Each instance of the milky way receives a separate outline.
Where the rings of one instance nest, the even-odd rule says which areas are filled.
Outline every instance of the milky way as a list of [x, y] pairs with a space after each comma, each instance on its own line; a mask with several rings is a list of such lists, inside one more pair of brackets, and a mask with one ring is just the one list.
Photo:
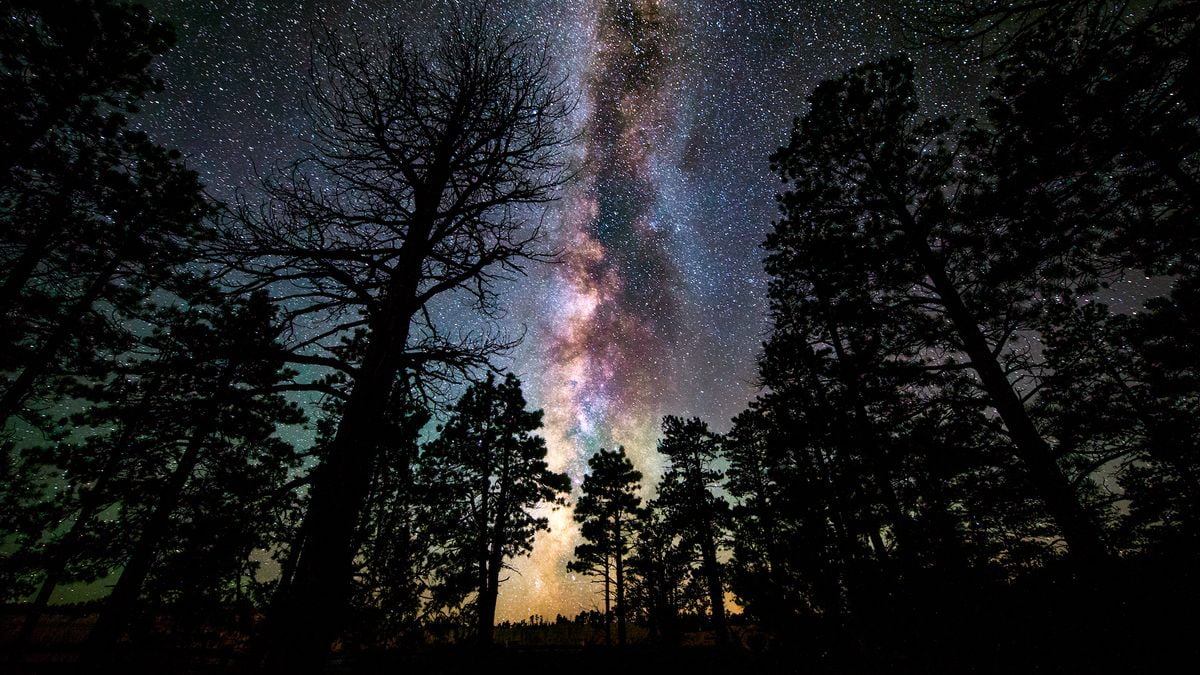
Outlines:
[[[535, 268], [507, 292], [509, 328], [526, 333], [523, 344], [506, 362], [524, 381], [531, 406], [543, 408], [552, 463], [579, 484], [589, 456], [598, 448], [624, 444], [650, 486], [661, 469], [653, 451], [662, 414], [699, 415], [720, 431], [753, 394], [755, 357], [764, 334], [765, 283], [759, 246], [774, 216], [777, 181], [768, 171], [767, 156], [786, 140], [792, 119], [815, 84], [862, 61], [890, 54], [897, 44], [884, 0], [521, 0], [493, 4], [519, 27], [545, 38], [578, 94], [579, 144], [572, 150], [581, 175], [549, 215], [551, 243], [564, 251], [562, 263]], [[296, 156], [308, 131], [300, 106], [309, 25], [367, 27], [397, 12], [433, 22], [447, 3], [375, 0], [147, 0], [153, 12], [177, 25], [180, 44], [158, 63], [167, 87], [138, 122], [163, 142], [183, 149], [216, 196], [227, 197], [258, 167]], [[572, 579], [564, 567], [577, 538], [566, 509], [552, 514], [553, 533], [538, 538], [532, 558], [515, 561], [516, 571], [501, 588], [499, 619], [574, 613], [598, 603], [588, 582]], [[922, 81], [929, 104], [951, 110], [974, 98], [970, 66], [958, 58], [921, 57]], [[445, 318], [467, 330], [477, 318], [467, 310]], [[310, 442], [309, 432], [288, 431], [291, 441]]]
[[[680, 275], [672, 255], [673, 215], [665, 201], [662, 176], [678, 164], [675, 139], [680, 138], [681, 109], [688, 92], [681, 79], [678, 20], [673, 8], [655, 0], [609, 0], [598, 3], [592, 16], [591, 54], [581, 78], [584, 87], [581, 172], [561, 209], [556, 235], [564, 257], [554, 281], [551, 332], [543, 337], [546, 372], [539, 383], [551, 464], [569, 472], [576, 486], [583, 480], [585, 459], [600, 446], [625, 446], [651, 486], [658, 467], [653, 450], [653, 431], [660, 416], [662, 394], [676, 389], [670, 362], [678, 346]], [[553, 529], [537, 543], [538, 557], [523, 566], [521, 586], [529, 585], [527, 593], [515, 588], [505, 595], [515, 611], [526, 611], [534, 594], [547, 598], [538, 605], [560, 605], [570, 597], [583, 608], [593, 606], [587, 581], [564, 584], [562, 577], [577, 535], [567, 512], [553, 514]], [[539, 592], [548, 584], [566, 586], [552, 593]]]
[[653, 2], [616, 1], [605, 2], [597, 18], [594, 54], [585, 78], [587, 115], [582, 177], [568, 197], [558, 230], [564, 253], [561, 281], [564, 301], [550, 345], [549, 360], [558, 388], [545, 401], [552, 426], [571, 436], [598, 437], [617, 443], [623, 421], [614, 418], [618, 414], [645, 411], [654, 392], [672, 385], [657, 379], [674, 347], [677, 319], [678, 272], [670, 254], [669, 222], [664, 222], [656, 166], [673, 164], [667, 151], [677, 131], [680, 89], [671, 66], [672, 17]]

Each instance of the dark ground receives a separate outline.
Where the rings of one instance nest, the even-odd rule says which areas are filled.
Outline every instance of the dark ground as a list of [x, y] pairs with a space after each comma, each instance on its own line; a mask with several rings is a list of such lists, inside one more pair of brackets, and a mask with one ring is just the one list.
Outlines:
[[[328, 666], [328, 673], [382, 674], [411, 673], [447, 675], [471, 673], [513, 673], [583, 675], [687, 674], [792, 673], [977, 673], [984, 674], [1035, 673], [1193, 673], [1200, 662], [1200, 636], [1194, 616], [1180, 616], [1180, 631], [1173, 644], [1132, 644], [1135, 639], [1071, 645], [1057, 651], [1047, 651], [1044, 645], [997, 645], [993, 648], [946, 649], [939, 639], [928, 645], [911, 644], [903, 653], [864, 646], [819, 644], [809, 640], [778, 644], [758, 651], [748, 648], [630, 646], [626, 648], [545, 646], [498, 647], [486, 650], [454, 645], [335, 655]], [[121, 652], [111, 672], [157, 674], [255, 673], [256, 669], [244, 653], [225, 650], [144, 650]], [[75, 666], [75, 650], [32, 650], [23, 664], [0, 663], [0, 672], [15, 675], [96, 672]]]
[[[1182, 559], [1177, 564], [1134, 568], [1126, 576], [1111, 578], [1099, 589], [1065, 585], [1051, 577], [990, 593], [964, 592], [942, 575], [890, 610], [836, 626], [809, 620], [770, 633], [751, 625], [735, 625], [735, 647], [717, 648], [710, 633], [685, 632], [680, 648], [644, 643], [621, 648], [602, 645], [602, 628], [577, 624], [523, 625], [496, 629], [497, 646], [487, 650], [461, 644], [420, 645], [407, 648], [334, 654], [328, 669], [329, 673], [451, 675], [459, 673], [512, 673], [580, 675], [795, 673], [905, 673], [1002, 675], [1032, 673], [1200, 673], [1200, 573]], [[0, 607], [0, 675], [96, 672], [75, 666], [79, 645], [93, 623], [94, 607], [58, 608], [44, 617], [22, 664], [9, 662], [11, 642], [23, 614], [20, 607]], [[215, 639], [202, 649], [172, 647], [159, 620], [135, 643], [125, 643], [112, 672], [157, 674], [257, 673], [244, 641]], [[631, 626], [631, 637], [644, 638], [644, 628]]]

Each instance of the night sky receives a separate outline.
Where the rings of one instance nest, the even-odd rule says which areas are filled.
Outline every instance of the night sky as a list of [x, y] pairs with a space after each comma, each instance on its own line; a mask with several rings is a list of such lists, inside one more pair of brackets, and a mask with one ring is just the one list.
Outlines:
[[[580, 100], [574, 122], [581, 134], [573, 157], [583, 167], [579, 179], [549, 215], [550, 243], [565, 251], [561, 264], [536, 267], [507, 292], [505, 327], [526, 337], [505, 365], [522, 378], [531, 406], [544, 409], [552, 468], [568, 471], [578, 485], [588, 456], [598, 448], [623, 444], [651, 486], [662, 471], [653, 449], [662, 414], [699, 415], [720, 432], [754, 394], [756, 353], [765, 333], [766, 284], [759, 246], [772, 222], [779, 183], [768, 170], [767, 156], [786, 140], [792, 120], [815, 84], [861, 62], [894, 53], [900, 44], [886, 2], [727, 0], [532, 0], [494, 3], [519, 28], [546, 40]], [[252, 172], [298, 156], [308, 129], [299, 107], [310, 26], [372, 26], [394, 12], [420, 25], [434, 25], [446, 3], [358, 0], [146, 0], [156, 15], [176, 25], [179, 45], [158, 63], [166, 87], [139, 122], [161, 142], [181, 149], [218, 199], [253, 187]], [[532, 558], [515, 562], [519, 572], [501, 586], [498, 620], [592, 610], [600, 600], [586, 579], [574, 580], [564, 567], [577, 540], [567, 510], [552, 514], [553, 532], [538, 539]], [[978, 66], [964, 55], [920, 54], [918, 58], [926, 104], [939, 111], [962, 110], [978, 97]], [[449, 309], [443, 320], [469, 327], [476, 317]], [[285, 431], [292, 441], [308, 443], [311, 432]]]

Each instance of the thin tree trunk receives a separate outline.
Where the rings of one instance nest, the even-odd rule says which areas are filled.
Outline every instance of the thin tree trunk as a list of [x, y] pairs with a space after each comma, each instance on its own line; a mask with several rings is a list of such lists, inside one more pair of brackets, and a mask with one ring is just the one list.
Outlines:
[[878, 524], [872, 523], [866, 527], [868, 538], [875, 553], [877, 559], [880, 563], [885, 565], [890, 560], [890, 556], [881, 534], [881, 529]]
[[485, 550], [478, 551], [477, 566], [477, 591], [476, 642], [485, 646], [490, 644], [490, 631], [485, 627], [491, 623], [485, 616], [487, 606], [494, 605], [494, 601], [488, 597], [490, 548], [488, 544], [488, 523], [492, 513], [490, 509], [491, 504], [489, 488], [490, 462], [486, 461], [487, 453], [481, 453], [485, 466], [477, 477], [477, 487], [480, 497], [480, 506], [476, 517], [481, 541], [485, 542]]
[[702, 535], [701, 549], [703, 565], [708, 588], [708, 593], [711, 606], [712, 618], [717, 644], [721, 646], [728, 644], [729, 637], [726, 623], [723, 586], [720, 577], [720, 568], [716, 556], [716, 546], [710, 531]]
[[59, 543], [57, 552], [48, 561], [43, 581], [26, 615], [14, 649], [15, 653], [21, 654], [28, 645], [36, 626], [48, 605], [54, 591], [63, 578], [67, 564], [91, 521], [102, 509], [103, 497], [112, 478], [118, 458], [124, 453], [133, 434], [133, 425], [126, 425], [118, 442], [110, 451], [94, 486], [82, 496], [79, 511], [68, 532]]
[[[1020, 399], [1000, 366], [974, 317], [966, 306], [940, 260], [921, 237], [913, 236], [913, 240], [920, 262], [933, 284], [993, 406], [1004, 423], [1034, 485], [1060, 529], [1072, 555], [1083, 570], [1091, 572], [1106, 564], [1109, 556], [1100, 529], [1082, 507], [1066, 477], [1056, 463], [1049, 446], [1041, 436]], [[906, 216], [908, 210], [901, 208]]]
[[[905, 544], [911, 537], [912, 527], [903, 509], [883, 463], [874, 453], [882, 450], [883, 445], [877, 437], [867, 412], [861, 385], [861, 372], [851, 361], [837, 324], [830, 318], [831, 312], [826, 288], [820, 280], [814, 279], [819, 301], [827, 318], [826, 323], [837, 360], [839, 375], [851, 399], [855, 422], [848, 433], [853, 439], [852, 444], [858, 446], [861, 452], [869, 457], [868, 462], [878, 495], [895, 527], [901, 557], [909, 569], [914, 568], [913, 553]], [[881, 561], [886, 561], [888, 556], [877, 527], [870, 527], [871, 540]]]
[[612, 642], [611, 619], [611, 601], [610, 580], [611, 580], [609, 559], [606, 554], [605, 561], [604, 588], [604, 616], [605, 642], [606, 646], [611, 646]]
[[492, 534], [492, 541], [487, 562], [487, 571], [484, 589], [481, 591], [479, 603], [479, 640], [482, 645], [489, 646], [493, 644], [496, 606], [498, 597], [499, 576], [503, 563], [503, 550], [505, 533], [503, 527], [504, 511], [502, 505], [504, 499], [503, 494], [499, 497], [495, 515], [496, 521], [496, 526]]
[[485, 585], [480, 591], [478, 603], [478, 640], [481, 646], [492, 646], [494, 638], [495, 614], [498, 595], [499, 572], [500, 563], [489, 559]]
[[831, 493], [831, 504], [827, 507], [829, 511], [829, 519], [833, 529], [838, 548], [847, 562], [851, 562], [858, 558], [857, 551], [858, 547], [852, 538], [848, 521], [848, 496], [843, 493], [842, 481], [836, 474], [836, 469], [832, 466], [832, 460], [824, 456], [826, 454], [818, 451], [814, 462], [804, 462], [810, 466], [819, 470], [828, 486]]
[[45, 254], [54, 230], [50, 227], [40, 227], [32, 241], [28, 242], [25, 249], [9, 270], [0, 289], [0, 316], [9, 316], [19, 301], [21, 292], [25, 287]]
[[[836, 458], [828, 458], [821, 454], [821, 467], [833, 494], [834, 508], [831, 512], [831, 519], [839, 536], [840, 547], [847, 561], [853, 562], [857, 557], [858, 546], [851, 538], [851, 516], [849, 509], [853, 502], [851, 490], [845, 485], [845, 475], [850, 473], [849, 458], [853, 453], [856, 445], [845, 425], [837, 423], [844, 415], [822, 396], [812, 398], [812, 404], [822, 410], [826, 419], [835, 420], [832, 430], [832, 434], [841, 452], [836, 453]], [[886, 563], [888, 556], [879, 533], [879, 525], [873, 521], [869, 522], [860, 517], [853, 517], [853, 537], [866, 536], [870, 541], [877, 558], [882, 563]], [[805, 349], [801, 355], [808, 363], [808, 384], [813, 392], [824, 391], [824, 386], [817, 376], [819, 364], [811, 351]]]
[[[485, 587], [481, 590], [479, 605], [479, 640], [482, 645], [489, 646], [493, 643], [496, 604], [498, 597], [499, 576], [503, 563], [503, 552], [507, 537], [506, 527], [510, 506], [508, 502], [508, 488], [510, 480], [510, 455], [503, 451], [498, 477], [499, 491], [491, 507], [492, 527], [485, 540], [490, 542], [487, 553]], [[490, 475], [493, 470], [489, 462], [488, 468], [481, 477], [481, 488], [485, 503], [490, 485]], [[488, 448], [481, 448], [484, 457], [490, 456]]]
[[275, 609], [284, 601], [291, 586], [299, 560], [303, 553], [306, 532], [305, 521], [302, 519], [287, 554], [281, 565], [279, 579], [271, 599], [270, 608]]
[[281, 622], [275, 620], [284, 610], [290, 598], [296, 570], [303, 555], [308, 529], [308, 520], [305, 515], [301, 520], [292, 540], [287, 554], [282, 563], [277, 584], [271, 595], [266, 611], [267, 620], [260, 633], [251, 643], [252, 659], [257, 662], [263, 660], [277, 641], [283, 627]]
[[199, 461], [208, 434], [199, 434], [194, 436], [158, 498], [152, 514], [118, 580], [113, 592], [108, 598], [87, 641], [85, 660], [99, 665], [111, 660], [113, 651], [135, 610], [143, 585], [157, 556], [159, 546], [167, 534], [171, 517], [180, 503], [183, 490]]
[[647, 621], [648, 635], [649, 639], [652, 643], [657, 642], [662, 638], [662, 634], [660, 630], [659, 609], [655, 606], [657, 602], [655, 598], [650, 601], [650, 607], [646, 607], [647, 617]]
[[54, 591], [60, 583], [64, 575], [66, 565], [70, 558], [70, 552], [75, 549], [86, 528], [85, 526], [98, 512], [99, 499], [94, 499], [95, 504], [89, 503], [84, 504], [68, 532], [59, 544], [60, 550], [49, 560], [43, 581], [25, 616], [13, 650], [16, 655], [23, 654], [30, 644], [33, 633], [41, 617], [45, 612]]
[[622, 646], [626, 645], [626, 628], [623, 560], [621, 537], [618, 530], [617, 543], [615, 553], [615, 568], [617, 631], [617, 637], [618, 645]]
[[660, 567], [661, 577], [659, 581], [657, 598], [660, 606], [660, 619], [665, 637], [670, 646], [679, 646], [682, 641], [682, 630], [679, 619], [677, 598], [674, 588], [668, 586], [666, 575], [666, 562], [664, 559]]

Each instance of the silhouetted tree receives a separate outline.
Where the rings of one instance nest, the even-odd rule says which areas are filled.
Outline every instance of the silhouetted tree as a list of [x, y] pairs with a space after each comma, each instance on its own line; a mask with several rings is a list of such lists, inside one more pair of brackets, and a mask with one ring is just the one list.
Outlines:
[[1064, 296], [1051, 306], [1045, 335], [1047, 360], [1051, 368], [1040, 398], [1050, 430], [1064, 442], [1075, 447], [1079, 462], [1074, 471], [1082, 476], [1104, 467], [1117, 477], [1130, 511], [1124, 526], [1128, 543], [1138, 549], [1168, 547], [1187, 550], [1200, 534], [1200, 468], [1195, 411], [1200, 385], [1197, 375], [1196, 305], [1197, 283], [1182, 278], [1169, 296], [1147, 301], [1147, 312], [1131, 315], [1112, 314], [1099, 302], [1082, 303], [1074, 296]]
[[[925, 406], [916, 393], [935, 384], [939, 375], [961, 368], [957, 363], [940, 364], [924, 354], [934, 325], [920, 300], [889, 284], [891, 279], [874, 275], [869, 265], [860, 264], [864, 255], [858, 233], [826, 219], [800, 218], [786, 222], [786, 235], [780, 236], [780, 229], [768, 236], [765, 267], [772, 276], [769, 292], [774, 328], [764, 348], [760, 370], [763, 385], [775, 393], [779, 401], [792, 399], [826, 424], [820, 442], [833, 452], [833, 467], [846, 508], [845, 515], [855, 537], [865, 533], [875, 554], [882, 562], [896, 556], [904, 566], [913, 567], [915, 530], [908, 509], [899, 496], [895, 471], [907, 449], [896, 441], [899, 429]], [[780, 199], [786, 216], [791, 194]], [[892, 541], [885, 543], [882, 534], [886, 529]]]
[[[761, 382], [767, 392], [736, 423], [724, 445], [730, 464], [728, 489], [737, 502], [737, 556], [756, 570], [743, 567], [739, 585], [757, 611], [783, 619], [808, 609], [834, 615], [848, 608], [860, 615], [878, 606], [934, 563], [946, 570], [954, 560], [962, 568], [964, 513], [952, 514], [955, 490], [948, 487], [972, 474], [996, 468], [997, 457], [984, 449], [1001, 442], [985, 433], [979, 397], [970, 395], [969, 366], [948, 355], [944, 348], [931, 348], [944, 328], [922, 286], [898, 284], [895, 274], [879, 271], [894, 259], [864, 249], [865, 234], [839, 220], [848, 206], [839, 203], [780, 222], [766, 243], [772, 330], [760, 361]], [[782, 545], [772, 537], [794, 529], [807, 550]], [[1004, 487], [1023, 496], [1021, 472], [1010, 472]], [[792, 213], [794, 193], [780, 197], [785, 217]], [[978, 423], [980, 432], [964, 435], [963, 421]], [[947, 463], [947, 452], [960, 452], [960, 459]], [[1002, 502], [990, 502], [981, 506], [988, 513]], [[1020, 351], [1006, 357], [1019, 366]], [[939, 536], [927, 536], [935, 523]], [[765, 574], [775, 567], [789, 572]]]
[[1098, 526], [1059, 467], [1054, 453], [1037, 428], [1010, 376], [1025, 367], [1023, 350], [1011, 346], [1017, 330], [1034, 326], [1041, 277], [1071, 241], [1041, 237], [1035, 247], [1031, 233], [990, 212], [979, 213], [968, 208], [975, 186], [962, 172], [948, 121], [940, 118], [924, 121], [918, 117], [910, 64], [901, 58], [861, 67], [819, 86], [811, 97], [812, 110], [797, 122], [790, 144], [773, 157], [773, 164], [790, 186], [781, 200], [784, 217], [777, 223], [773, 248], [788, 253], [790, 233], [814, 223], [836, 236], [854, 239], [861, 254], [847, 259], [920, 308], [934, 321], [924, 332], [928, 349], [963, 356], [1004, 425], [1015, 449], [1082, 568], [1091, 569], [1108, 558], [1107, 547]]
[[603, 597], [604, 607], [602, 623], [605, 631], [605, 643], [611, 645], [612, 640], [611, 629], [612, 610], [613, 560], [609, 553], [610, 547], [607, 540], [611, 534], [602, 521], [591, 521], [582, 524], [580, 534], [585, 541], [577, 545], [573, 553], [574, 559], [567, 564], [568, 571], [593, 577], [593, 583], [598, 583], [602, 586], [601, 593]]
[[[760, 616], [781, 622], [807, 610], [834, 616], [848, 610], [878, 606], [883, 595], [882, 581], [894, 572], [883, 516], [872, 460], [879, 447], [859, 445], [863, 435], [846, 433], [851, 416], [837, 405], [837, 395], [846, 393], [835, 383], [818, 377], [817, 354], [802, 349], [792, 354], [791, 364], [764, 360], [764, 375], [769, 372], [772, 391], [739, 418], [721, 448], [730, 465], [726, 487], [734, 499], [735, 559], [745, 565], [757, 560], [757, 569], [743, 567], [732, 574], [749, 608]], [[787, 609], [777, 604], [784, 598], [791, 600]], [[776, 354], [787, 360], [786, 350]], [[768, 371], [768, 363], [779, 367]]]
[[536, 532], [550, 529], [547, 517], [534, 513], [538, 508], [563, 506], [570, 482], [567, 475], [550, 471], [545, 461], [546, 447], [543, 438], [533, 434], [541, 425], [542, 411], [527, 411], [519, 380], [510, 373], [498, 384], [490, 373], [487, 379], [470, 386], [451, 411], [437, 438], [423, 446], [419, 463], [423, 482], [430, 490], [429, 522], [441, 536], [434, 553], [435, 603], [458, 604], [473, 591], [479, 642], [491, 644], [500, 576], [508, 559], [530, 552]]
[[[789, 502], [804, 501], [810, 504], [828, 496], [827, 485], [819, 492], [804, 484], [814, 478], [810, 475], [797, 475], [779, 442], [784, 433], [773, 421], [769, 407], [757, 402], [735, 418], [733, 427], [722, 443], [723, 454], [729, 466], [725, 474], [725, 488], [732, 498], [731, 525], [732, 557], [728, 565], [731, 590], [748, 613], [771, 625], [782, 625], [793, 613], [804, 613], [821, 602], [807, 585], [821, 580], [830, 582], [836, 578], [832, 570], [819, 570], [815, 560], [807, 561], [805, 554], [814, 554], [823, 563], [832, 557], [832, 551], [826, 549], [830, 538], [823, 512], [819, 519], [810, 519], [790, 506]], [[805, 530], [814, 526], [817, 536]], [[800, 435], [804, 430], [793, 428]]]
[[658, 502], [652, 501], [643, 508], [633, 526], [633, 552], [629, 559], [628, 590], [630, 607], [644, 611], [652, 639], [664, 639], [668, 644], [677, 645], [682, 637], [679, 622], [682, 590], [688, 575], [693, 556], [679, 545], [679, 536], [665, 517], [663, 509]]
[[[275, 436], [277, 426], [301, 422], [300, 410], [274, 391], [293, 375], [265, 356], [274, 350], [278, 326], [272, 324], [273, 309], [263, 296], [232, 304], [217, 294], [192, 296], [186, 306], [166, 305], [146, 317], [153, 329], [124, 359], [111, 380], [79, 383], [70, 394], [89, 405], [70, 419], [77, 433], [46, 447], [33, 446], [22, 453], [22, 470], [43, 479], [35, 491], [7, 496], [20, 508], [41, 517], [27, 522], [26, 565], [43, 572], [21, 636], [26, 639], [57, 586], [65, 582], [97, 580], [120, 568], [113, 594], [106, 599], [91, 641], [97, 658], [104, 657], [129, 623], [149, 578], [161, 603], [190, 602], [193, 612], [231, 599], [253, 575], [252, 550], [271, 545], [261, 524], [286, 496], [285, 484], [300, 460], [292, 447]], [[247, 511], [263, 515], [263, 520], [243, 518]]]
[[426, 486], [419, 480], [417, 463], [419, 433], [429, 420], [429, 413], [413, 399], [404, 400], [398, 391], [393, 410], [388, 412], [389, 441], [381, 450], [359, 532], [361, 543], [356, 557], [355, 590], [352, 606], [358, 615], [357, 623], [363, 640], [370, 645], [385, 644], [398, 637], [410, 637], [418, 625], [431, 573], [429, 555], [442, 539], [442, 534], [430, 526], [439, 519], [427, 517], [429, 503], [438, 501], [438, 485]]
[[177, 152], [160, 147], [143, 133], [129, 129], [127, 114], [135, 112], [142, 97], [160, 86], [147, 70], [152, 57], [168, 48], [174, 38], [169, 28], [151, 19], [144, 7], [102, 0], [72, 0], [52, 6], [35, 2], [7, 3], [0, 24], [0, 80], [4, 93], [0, 115], [0, 262], [4, 269], [0, 293], [0, 310], [8, 319], [1, 330], [0, 369], [7, 375], [0, 401], [0, 421], [19, 416], [34, 424], [46, 418], [26, 414], [25, 403], [53, 376], [91, 370], [103, 377], [114, 353], [119, 354], [132, 343], [127, 324], [153, 292], [174, 281], [182, 265], [196, 258], [195, 245], [207, 235], [200, 222], [208, 209], [195, 174], [184, 167]]
[[[1179, 273], [1178, 291], [1184, 294], [1197, 265], [1196, 219], [1200, 177], [1195, 159], [1200, 149], [1200, 99], [1191, 83], [1200, 72], [1200, 7], [1195, 2], [1166, 0], [1146, 3], [1120, 1], [935, 3], [910, 22], [916, 34], [935, 41], [986, 45], [996, 61], [997, 74], [985, 106], [988, 118], [971, 143], [987, 150], [978, 157], [978, 168], [991, 177], [985, 207], [1021, 228], [1016, 232], [1033, 247], [1053, 246], [1061, 268], [1050, 273], [1070, 278], [1070, 288], [1050, 291], [1045, 330], [1048, 370], [1039, 397], [1045, 424], [1061, 444], [1078, 452], [1069, 462], [1077, 479], [1094, 472], [1136, 475], [1146, 468], [1147, 448], [1166, 448], [1191, 434], [1169, 418], [1183, 400], [1151, 393], [1140, 364], [1157, 330], [1140, 331], [1152, 322], [1111, 315], [1087, 297], [1096, 286], [1124, 273]], [[1150, 462], [1174, 474], [1168, 463]], [[1167, 305], [1156, 299], [1156, 315]], [[1165, 417], [1148, 424], [1161, 411]]]
[[[300, 410], [274, 390], [292, 375], [268, 356], [278, 349], [275, 339], [281, 327], [273, 325], [274, 309], [263, 296], [254, 296], [246, 304], [208, 308], [194, 303], [181, 311], [170, 307], [158, 331], [146, 340], [156, 353], [146, 364], [150, 372], [130, 374], [159, 388], [161, 399], [141, 402], [146, 407], [157, 405], [159, 415], [143, 432], [148, 443], [143, 452], [159, 451], [154, 475], [134, 478], [149, 496], [141, 507], [122, 501], [127, 525], [136, 533], [113, 590], [88, 640], [93, 658], [104, 659], [129, 622], [145, 584], [157, 563], [171, 561], [165, 545], [178, 535], [192, 546], [204, 540], [188, 540], [187, 533], [216, 539], [209, 560], [200, 559], [196, 552], [174, 563], [176, 589], [210, 588], [226, 581], [241, 583], [250, 552], [267, 543], [250, 527], [243, 538], [237, 527], [247, 510], [261, 512], [299, 461], [292, 447], [275, 436], [278, 425], [302, 422]], [[104, 415], [104, 408], [98, 406], [91, 413]]]
[[[432, 302], [470, 302], [486, 316], [496, 308], [492, 281], [521, 272], [523, 263], [545, 257], [536, 247], [540, 229], [524, 224], [532, 207], [555, 199], [566, 178], [560, 151], [569, 140], [562, 131], [571, 107], [544, 51], [477, 6], [454, 13], [428, 42], [410, 39], [408, 26], [384, 22], [372, 36], [352, 30], [319, 36], [314, 47], [309, 92], [304, 108], [312, 125], [312, 146], [307, 155], [265, 181], [267, 200], [260, 208], [244, 202], [231, 225], [223, 257], [249, 288], [271, 287], [288, 302], [298, 326], [318, 326], [291, 345], [290, 361], [330, 367], [347, 375], [341, 419], [314, 478], [305, 526], [305, 543], [286, 597], [270, 619], [276, 623], [267, 667], [278, 670], [317, 669], [337, 632], [349, 592], [356, 524], [365, 505], [382, 438], [384, 417], [394, 389], [419, 387], [485, 363], [490, 355], [512, 344], [488, 334], [449, 334], [436, 322]], [[330, 349], [356, 328], [364, 330], [361, 356], [349, 364]]]
[[[1195, 159], [1200, 149], [1200, 101], [1190, 83], [1199, 74], [1200, 7], [1192, 2], [1165, 1], [1146, 3], [1107, 2], [1065, 3], [1047, 12], [1021, 7], [1013, 15], [1021, 27], [1016, 31], [1007, 19], [994, 29], [1012, 35], [997, 44], [997, 76], [987, 103], [988, 123], [979, 132], [988, 153], [981, 155], [980, 168], [993, 177], [985, 207], [1018, 225], [1032, 248], [1045, 247], [1047, 241], [1068, 241], [1050, 274], [1068, 276], [1071, 288], [1048, 290], [1047, 326], [1039, 326], [1051, 347], [1047, 352], [1047, 375], [1039, 384], [1044, 424], [1057, 439], [1076, 482], [1113, 472], [1138, 485], [1138, 475], [1175, 475], [1179, 507], [1189, 502], [1185, 464], [1174, 464], [1164, 456], [1149, 460], [1151, 448], [1179, 456], [1180, 441], [1191, 435], [1179, 414], [1188, 396], [1181, 390], [1151, 392], [1142, 359], [1151, 353], [1147, 347], [1173, 331], [1168, 320], [1151, 329], [1153, 313], [1187, 323], [1186, 315], [1155, 299], [1155, 311], [1136, 320], [1112, 315], [1095, 303], [1079, 306], [1097, 286], [1124, 274], [1178, 274], [1177, 290], [1184, 296], [1197, 267], [1199, 249], [1194, 233], [1200, 177]], [[1191, 531], [1185, 509], [1169, 509], [1175, 535]], [[1125, 531], [1139, 518], [1138, 509], [1131, 509]], [[1167, 370], [1187, 370], [1186, 358]]]
[[637, 517], [641, 499], [636, 494], [640, 486], [641, 473], [635, 470], [621, 446], [615, 451], [601, 449], [588, 460], [590, 471], [584, 479], [581, 496], [575, 506], [574, 517], [580, 523], [582, 536], [588, 542], [575, 547], [576, 560], [568, 564], [568, 570], [601, 577], [604, 584], [606, 623], [606, 639], [609, 639], [608, 621], [610, 597], [610, 577], [615, 587], [618, 644], [626, 644], [626, 561], [633, 535], [633, 524]]
[[1062, 262], [1078, 276], [1097, 276], [1128, 267], [1160, 273], [1196, 266], [1197, 241], [1192, 226], [1197, 214], [1200, 173], [1194, 159], [1200, 150], [1200, 101], [1190, 84], [1200, 71], [1196, 54], [1200, 46], [1200, 9], [1194, 2], [1091, 2], [1073, 12], [1048, 14], [1003, 52], [987, 108], [985, 171], [994, 176], [992, 208], [1044, 242], [1067, 238], [1076, 247]]
[[61, 143], [72, 143], [84, 136], [93, 143], [116, 117], [135, 112], [142, 97], [162, 87], [146, 68], [154, 57], [173, 45], [174, 34], [168, 25], [152, 19], [145, 7], [111, 0], [63, 0], [49, 12], [46, 5], [35, 0], [7, 0], [0, 24], [0, 43], [4, 44], [3, 65], [0, 77], [6, 96], [0, 104], [0, 174], [5, 188], [34, 174], [42, 163], [53, 164], [60, 159]]
[[727, 509], [727, 504], [713, 493], [723, 475], [712, 466], [719, 453], [718, 440], [698, 417], [686, 420], [671, 416], [663, 418], [663, 436], [657, 449], [670, 461], [670, 467], [663, 476], [658, 489], [658, 499], [665, 516], [679, 534], [681, 547], [692, 554], [699, 564], [718, 644], [727, 644], [729, 637], [726, 625], [723, 574], [718, 557]]

